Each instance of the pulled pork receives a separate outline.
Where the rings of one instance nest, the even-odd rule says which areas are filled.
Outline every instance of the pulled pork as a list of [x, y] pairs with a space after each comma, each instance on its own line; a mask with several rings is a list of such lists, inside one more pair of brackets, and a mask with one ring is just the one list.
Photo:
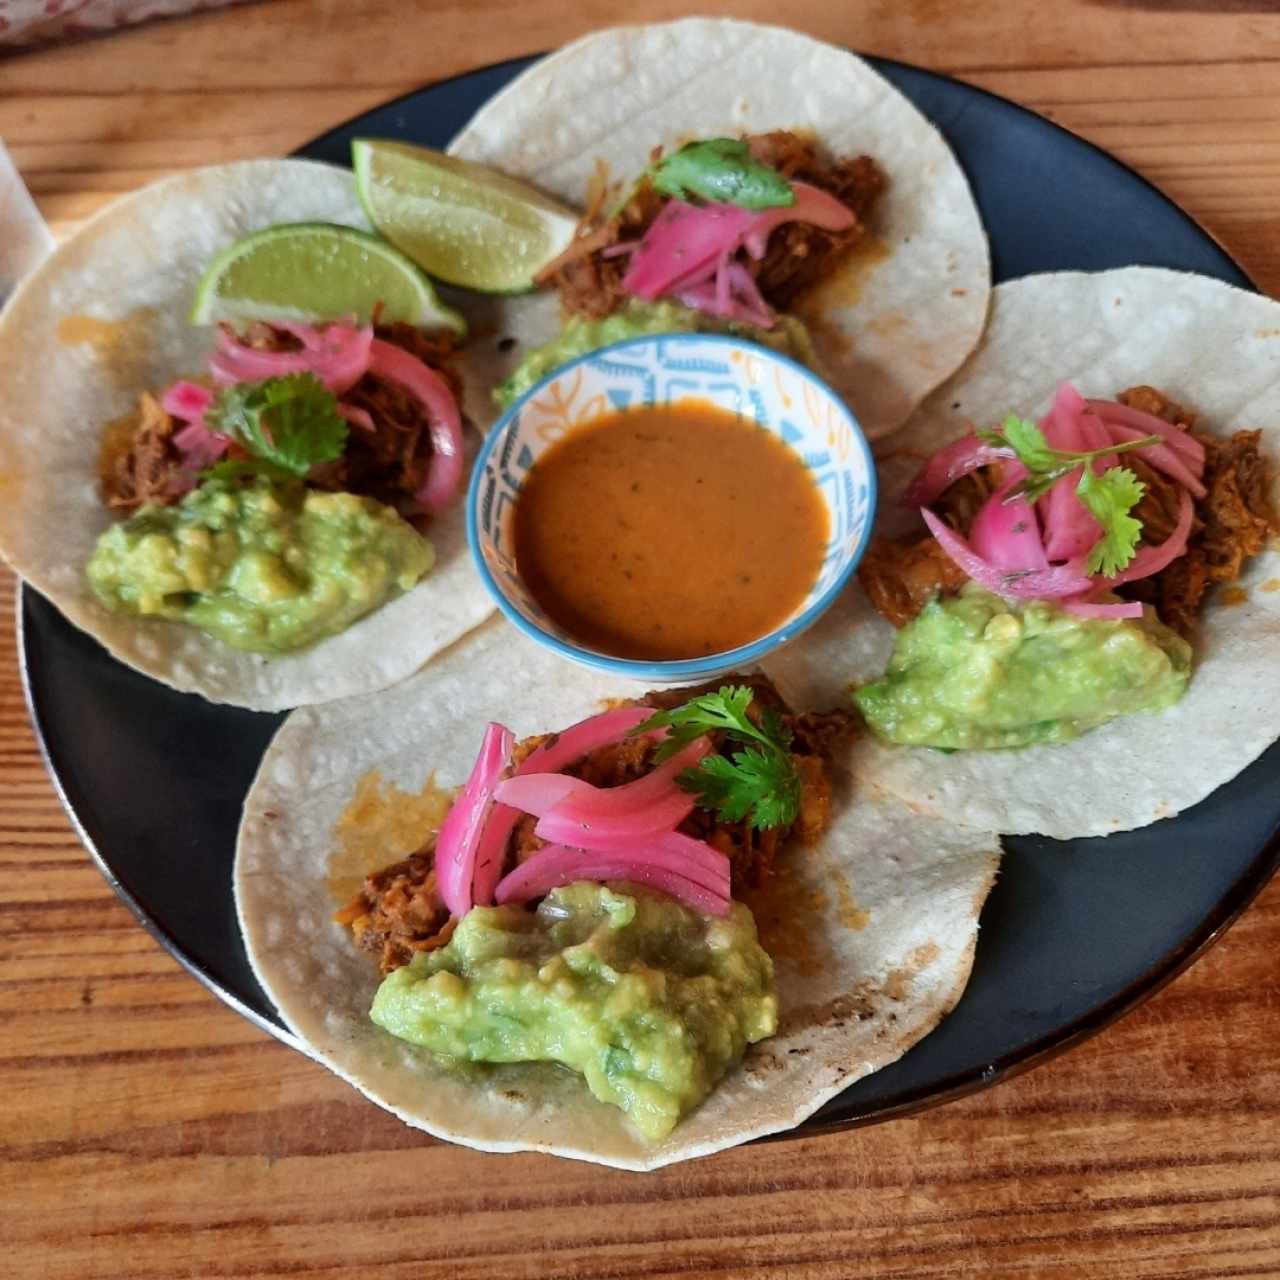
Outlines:
[[381, 974], [385, 974], [410, 962], [415, 954], [445, 945], [454, 927], [435, 887], [434, 838], [424, 849], [367, 877], [360, 891], [349, 905], [334, 915], [335, 921], [350, 928], [359, 946], [378, 955]]
[[[819, 155], [817, 144], [792, 132], [778, 131], [746, 137], [754, 158], [778, 170], [785, 178], [806, 181], [840, 199], [855, 215], [855, 223], [843, 232], [828, 232], [809, 224], [786, 223], [771, 232], [762, 261], [748, 263], [765, 300], [774, 308], [785, 309], [798, 295], [831, 268], [832, 264], [867, 235], [866, 220], [888, 182], [883, 171], [869, 155], [830, 162]], [[620, 211], [608, 210], [617, 192], [599, 182], [571, 245], [541, 271], [537, 283], [555, 285], [565, 312], [595, 319], [606, 318], [630, 299], [620, 284], [628, 268], [627, 256], [603, 257], [603, 251], [614, 244], [640, 239], [668, 200], [645, 177]], [[659, 147], [650, 156], [655, 164], [662, 152]]]
[[173, 443], [175, 423], [152, 394], [144, 392], [140, 397], [136, 418], [109, 429], [104, 439], [100, 462], [101, 489], [106, 505], [112, 510], [127, 515], [146, 505], [170, 505], [191, 488], [191, 477], [182, 467], [182, 456]]
[[[1157, 575], [1122, 586], [1117, 594], [1153, 605], [1162, 620], [1185, 637], [1193, 633], [1204, 596], [1213, 585], [1232, 582], [1240, 576], [1245, 561], [1263, 549], [1276, 521], [1269, 502], [1267, 466], [1259, 451], [1261, 431], [1241, 430], [1226, 438], [1195, 429], [1196, 416], [1152, 388], [1143, 386], [1121, 393], [1119, 401], [1186, 429], [1205, 447], [1204, 498], [1196, 501], [1195, 519], [1186, 552]], [[1169, 535], [1175, 523], [1179, 492], [1173, 482], [1136, 458], [1129, 462], [1148, 488], [1135, 514], [1142, 520], [1147, 541], [1159, 542]]]
[[[1204, 595], [1213, 585], [1238, 579], [1245, 561], [1262, 550], [1276, 522], [1269, 503], [1267, 465], [1260, 452], [1260, 431], [1237, 431], [1228, 439], [1195, 429], [1196, 416], [1152, 387], [1139, 386], [1120, 393], [1116, 400], [1187, 430], [1205, 447], [1204, 499], [1196, 499], [1194, 523], [1186, 552], [1157, 574], [1119, 587], [1117, 595], [1153, 605], [1162, 621], [1188, 639], [1193, 636]], [[956, 591], [968, 579], [928, 533], [900, 539], [875, 538], [859, 566], [858, 577], [874, 607], [897, 628], [907, 625], [934, 596]], [[1131, 453], [1124, 460], [1147, 488], [1134, 514], [1142, 521], [1144, 541], [1157, 545], [1173, 533], [1179, 507], [1179, 486]], [[993, 482], [988, 467], [952, 487], [938, 504], [939, 513], [957, 530], [965, 531]]]
[[[791, 749], [802, 783], [799, 815], [792, 827], [755, 831], [748, 822], [725, 823], [708, 811], [697, 807], [679, 830], [712, 844], [730, 859], [733, 890], [762, 885], [773, 873], [777, 856], [793, 838], [807, 844], [816, 841], [829, 825], [831, 801], [827, 762], [840, 743], [854, 731], [854, 713], [842, 709], [826, 713], [792, 714], [770, 681], [762, 677], [733, 675], [697, 688], [657, 691], [627, 705], [647, 705], [656, 710], [671, 709], [702, 693], [714, 691], [726, 683], [750, 685], [755, 695], [750, 714], [757, 717], [767, 706], [777, 712], [793, 734]], [[408, 963], [416, 953], [445, 945], [454, 925], [436, 890], [433, 838], [421, 851], [368, 877], [353, 901], [334, 916], [337, 922], [350, 927], [359, 946], [376, 954], [383, 974]], [[646, 738], [634, 738], [599, 748], [563, 772], [606, 788], [636, 780], [651, 771], [656, 745]], [[509, 866], [525, 860], [544, 845], [532, 832], [537, 819], [525, 815], [516, 826], [506, 857]], [[515, 765], [555, 735], [542, 735], [521, 740], [513, 751]]]
[[[341, 398], [344, 403], [368, 412], [376, 428], [371, 432], [351, 424], [342, 458], [313, 468], [307, 482], [314, 488], [350, 492], [376, 499], [413, 521], [423, 517], [414, 495], [424, 482], [431, 458], [430, 425], [419, 401], [398, 383], [367, 374]], [[195, 478], [172, 441], [176, 424], [150, 393], [142, 393], [137, 417], [123, 440], [110, 431], [104, 443], [100, 472], [103, 500], [113, 510], [128, 514], [145, 505], [172, 505], [191, 489]], [[377, 336], [409, 352], [442, 375], [456, 399], [461, 397], [461, 382], [448, 362], [454, 345], [450, 336], [427, 335], [408, 323], [376, 326]], [[247, 341], [257, 349], [275, 351], [296, 350], [300, 345], [296, 337], [265, 326], [255, 326]], [[226, 456], [233, 458], [246, 456], [234, 443]]]

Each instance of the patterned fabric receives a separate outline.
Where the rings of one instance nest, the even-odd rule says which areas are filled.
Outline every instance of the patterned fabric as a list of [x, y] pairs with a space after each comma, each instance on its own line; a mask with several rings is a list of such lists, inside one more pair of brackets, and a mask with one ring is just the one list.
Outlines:
[[99, 33], [155, 18], [180, 15], [200, 10], [220, 8], [242, 0], [0, 0], [0, 47], [27, 45]]

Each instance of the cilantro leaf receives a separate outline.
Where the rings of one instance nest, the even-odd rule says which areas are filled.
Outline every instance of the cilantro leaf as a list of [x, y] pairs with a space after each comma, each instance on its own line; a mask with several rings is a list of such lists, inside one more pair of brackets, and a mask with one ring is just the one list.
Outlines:
[[796, 197], [791, 185], [775, 170], [752, 158], [747, 142], [721, 137], [689, 143], [659, 161], [651, 172], [653, 186], [662, 194], [686, 200], [692, 195], [709, 202], [726, 203], [752, 210], [794, 205]]
[[1055, 452], [1049, 445], [1039, 426], [1031, 421], [1009, 413], [999, 431], [982, 431], [979, 436], [985, 441], [998, 447], [1011, 448], [1020, 462], [1033, 472], [1048, 471], [1054, 466]]
[[757, 726], [748, 713], [755, 695], [749, 686], [724, 686], [714, 693], [701, 695], [672, 710], [659, 712], [632, 730], [633, 735], [664, 727], [670, 729], [655, 755], [658, 763], [665, 761], [703, 734], [719, 732], [747, 748], [729, 755], [711, 754], [703, 758], [696, 767], [684, 770], [678, 778], [679, 786], [697, 795], [702, 806], [716, 811], [724, 820], [732, 822], [749, 818], [758, 830], [793, 823], [799, 811], [801, 785], [799, 774], [788, 750], [792, 736], [775, 711], [766, 708]]
[[227, 387], [219, 393], [207, 415], [208, 426], [238, 441], [254, 458], [296, 476], [304, 476], [311, 466], [341, 457], [349, 428], [338, 412], [336, 397], [311, 373], [300, 373]]
[[1129, 514], [1141, 499], [1146, 487], [1129, 468], [1113, 467], [1098, 475], [1086, 467], [1077, 486], [1077, 495], [1102, 528], [1102, 536], [1090, 552], [1086, 565], [1087, 573], [1110, 577], [1121, 571], [1134, 558], [1142, 530], [1141, 522]]

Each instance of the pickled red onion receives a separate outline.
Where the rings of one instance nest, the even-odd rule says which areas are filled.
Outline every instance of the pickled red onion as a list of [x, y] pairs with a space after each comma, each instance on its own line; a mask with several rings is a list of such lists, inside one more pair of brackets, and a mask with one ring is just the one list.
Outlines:
[[369, 367], [371, 346], [374, 340], [372, 327], [337, 323], [318, 328], [295, 325], [276, 326], [294, 334], [303, 344], [302, 350], [287, 352], [262, 351], [240, 342], [230, 330], [220, 328], [216, 350], [209, 364], [210, 375], [222, 386], [298, 373], [311, 373], [336, 395], [342, 395], [362, 377]]
[[376, 433], [376, 427], [370, 414], [365, 410], [359, 407], [339, 402], [337, 408], [339, 415], [351, 425], [363, 431], [370, 433]]
[[472, 890], [478, 853], [492, 804], [494, 787], [509, 762], [514, 742], [514, 735], [502, 725], [491, 722], [486, 729], [478, 756], [470, 776], [445, 818], [437, 837], [435, 859], [438, 892], [444, 905], [455, 916], [463, 916], [477, 900]]
[[509, 777], [499, 782], [495, 789], [495, 800], [530, 815], [541, 817], [563, 800], [579, 792], [596, 791], [595, 786], [582, 780], [560, 773], [534, 773]]
[[205, 422], [205, 416], [213, 401], [213, 392], [202, 385], [181, 379], [166, 389], [161, 398], [160, 405], [165, 412], [184, 421], [186, 425], [172, 435], [173, 444], [183, 456], [184, 467], [194, 473], [212, 466], [224, 455], [231, 442], [228, 437], [209, 428]]
[[456, 495], [462, 478], [464, 465], [461, 417], [457, 403], [444, 379], [435, 371], [400, 347], [379, 339], [373, 339], [369, 346], [367, 368], [370, 373], [402, 385], [422, 403], [428, 418], [432, 455], [426, 479], [414, 496], [427, 512], [434, 514], [444, 509]]
[[[513, 771], [513, 776], [539, 772], [555, 772], [580, 759], [591, 751], [620, 740], [654, 713], [651, 707], [618, 707], [576, 723], [530, 753]], [[501, 873], [503, 855], [508, 840], [520, 815], [520, 810], [496, 802], [488, 818], [476, 864], [473, 886], [474, 902], [482, 906], [492, 902], [494, 889]]]
[[[1101, 537], [1101, 527], [1079, 498], [1077, 488], [1083, 472], [1083, 463], [1053, 484], [1040, 503], [1045, 533], [1045, 551], [1050, 561], [1063, 561], [1086, 555]], [[1052, 448], [1065, 452], [1080, 452], [1085, 450], [1085, 434], [1080, 418], [1085, 406], [1084, 398], [1067, 381], [1058, 385], [1050, 412], [1039, 424], [1046, 440]]]
[[1078, 616], [1099, 619], [1134, 619], [1143, 617], [1143, 605], [1139, 602], [1105, 602], [1078, 600], [1067, 600], [1062, 602], [1063, 609]]
[[[1134, 450], [1137, 456], [1142, 458], [1154, 468], [1161, 471], [1188, 489], [1197, 497], [1204, 497], [1206, 493], [1204, 485], [1191, 470], [1186, 462], [1168, 445], [1152, 445], [1145, 448]], [[1144, 438], [1144, 433], [1134, 428], [1114, 423], [1103, 423], [1112, 439], [1118, 442], [1126, 442]]]
[[724, 917], [729, 911], [729, 895], [695, 883], [678, 872], [633, 857], [594, 854], [558, 845], [549, 845], [524, 862], [501, 881], [496, 890], [496, 899], [499, 903], [522, 902], [545, 894], [556, 887], [582, 880], [611, 880], [628, 881], [649, 886], [667, 894], [700, 913]]
[[1113, 401], [1090, 399], [1085, 404], [1106, 424], [1112, 423], [1130, 427], [1145, 435], [1157, 434], [1163, 437], [1172, 449], [1184, 458], [1197, 477], [1202, 476], [1205, 459], [1205, 447], [1187, 431], [1150, 414]]
[[949, 487], [964, 476], [985, 466], [1016, 458], [1011, 448], [992, 446], [970, 433], [945, 446], [932, 455], [904, 492], [901, 501], [903, 505], [913, 507], [928, 506]]
[[1093, 585], [1084, 573], [1084, 563], [1082, 557], [1062, 565], [1039, 568], [1032, 564], [1022, 567], [998, 567], [977, 554], [968, 542], [926, 507], [921, 507], [921, 514], [930, 531], [946, 553], [970, 578], [996, 593], [1017, 598], [1058, 598], [1083, 594]]
[[1193, 525], [1194, 507], [1190, 496], [1184, 489], [1180, 494], [1179, 518], [1174, 530], [1166, 540], [1157, 546], [1147, 546], [1139, 549], [1127, 567], [1112, 577], [1098, 580], [1107, 587], [1113, 587], [1150, 576], [1160, 571], [1184, 552]]
[[760, 212], [744, 238], [744, 244], [749, 254], [757, 260], [762, 258], [766, 250], [768, 237], [775, 228], [789, 221], [801, 221], [829, 231], [840, 231], [852, 226], [855, 220], [853, 212], [839, 200], [822, 189], [801, 181], [792, 181], [790, 185], [796, 198], [791, 206], [777, 206]]
[[623, 289], [636, 297], [653, 300], [696, 279], [704, 268], [712, 266], [721, 256], [735, 251], [758, 215], [733, 205], [715, 203], [698, 207], [673, 198], [661, 211], [647, 230], [622, 281]]
[[1047, 569], [1049, 564], [1035, 508], [1023, 498], [1008, 499], [1005, 495], [1027, 475], [1026, 468], [1018, 464], [1007, 464], [1002, 472], [1004, 483], [982, 506], [975, 517], [969, 533], [969, 543], [975, 554], [990, 562], [998, 569]]

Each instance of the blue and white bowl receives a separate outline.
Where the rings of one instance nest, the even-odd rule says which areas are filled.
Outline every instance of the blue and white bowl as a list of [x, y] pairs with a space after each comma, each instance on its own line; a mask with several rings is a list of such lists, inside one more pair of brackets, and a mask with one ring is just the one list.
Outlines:
[[[873, 459], [860, 427], [843, 401], [807, 367], [753, 343], [720, 335], [678, 334], [625, 340], [600, 349], [560, 367], [521, 398], [490, 431], [477, 459], [468, 492], [467, 529], [470, 548], [481, 576], [500, 609], [519, 630], [570, 661], [624, 677], [661, 684], [705, 680], [756, 663], [810, 627], [836, 599], [864, 553], [875, 515], [876, 483]], [[548, 618], [524, 586], [515, 563], [513, 515], [524, 478], [541, 454], [573, 429], [618, 409], [669, 403], [692, 397], [711, 401], [770, 430], [803, 460], [828, 510], [831, 534], [820, 573], [804, 601], [782, 625], [747, 645], [701, 658], [666, 661], [625, 660], [582, 646]]]

